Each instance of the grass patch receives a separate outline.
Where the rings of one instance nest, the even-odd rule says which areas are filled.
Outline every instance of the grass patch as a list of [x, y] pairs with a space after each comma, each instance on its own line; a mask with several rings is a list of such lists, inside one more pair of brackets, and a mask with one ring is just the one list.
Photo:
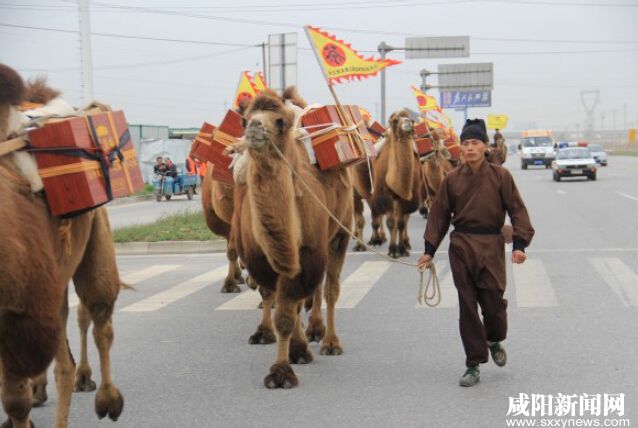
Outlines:
[[154, 223], [127, 226], [113, 230], [114, 239], [115, 243], [137, 242], [182, 241], [206, 241], [218, 238], [207, 228], [203, 213], [199, 212], [185, 211], [183, 212], [164, 216]]
[[144, 186], [144, 188], [138, 192], [132, 195], [133, 196], [138, 196], [149, 195], [154, 193], [154, 188], [153, 184], [145, 183]]
[[616, 156], [634, 156], [634, 157], [638, 156], [638, 150], [620, 150], [618, 151], [613, 151], [607, 152], [611, 155]]

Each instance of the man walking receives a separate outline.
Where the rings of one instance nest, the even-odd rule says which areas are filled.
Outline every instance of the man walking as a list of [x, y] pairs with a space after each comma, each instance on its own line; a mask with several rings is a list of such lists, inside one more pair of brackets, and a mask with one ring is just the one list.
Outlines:
[[[525, 249], [531, 242], [534, 232], [524, 203], [508, 170], [486, 161], [485, 156], [489, 141], [484, 121], [480, 119], [467, 120], [461, 135], [461, 153], [466, 162], [450, 172], [441, 184], [429, 214], [425, 234], [425, 254], [418, 260], [419, 266], [428, 266], [451, 224], [455, 227], [450, 236], [449, 259], [455, 285], [458, 293], [460, 313], [459, 325], [466, 356], [466, 371], [459, 381], [460, 386], [473, 386], [480, 381], [479, 364], [488, 362], [488, 349], [496, 365], [503, 367], [506, 363], [507, 355], [501, 343], [505, 339], [507, 330], [507, 300], [503, 298], [506, 284], [504, 238], [501, 232], [506, 213], [510, 216], [513, 229], [513, 244], [512, 263], [522, 263], [526, 260]], [[477, 304], [482, 309], [483, 321], [479, 314]]]

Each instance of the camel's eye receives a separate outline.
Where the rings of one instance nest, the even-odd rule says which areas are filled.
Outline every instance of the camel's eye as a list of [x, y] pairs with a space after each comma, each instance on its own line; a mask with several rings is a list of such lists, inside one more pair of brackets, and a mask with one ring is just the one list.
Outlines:
[[281, 133], [284, 131], [285, 123], [284, 119], [282, 118], [278, 118], [276, 121], [276, 126], [279, 133]]

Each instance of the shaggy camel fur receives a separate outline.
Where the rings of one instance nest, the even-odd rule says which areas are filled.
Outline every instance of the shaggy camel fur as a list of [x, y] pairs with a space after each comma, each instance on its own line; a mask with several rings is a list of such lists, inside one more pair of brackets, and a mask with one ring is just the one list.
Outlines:
[[[249, 156], [246, 175], [246, 186], [237, 186], [233, 224], [236, 229], [237, 249], [250, 274], [264, 288], [273, 292], [276, 305], [274, 320], [278, 343], [276, 360], [263, 382], [267, 388], [291, 388], [299, 383], [290, 363], [309, 363], [313, 359], [302, 326], [300, 314], [304, 299], [316, 293], [326, 275], [325, 296], [328, 307], [328, 324], [321, 353], [332, 355], [342, 353], [334, 324], [334, 309], [339, 292], [339, 276], [345, 257], [349, 236], [331, 222], [327, 214], [308, 193], [300, 181], [301, 178], [327, 207], [349, 227], [352, 220], [351, 181], [348, 170], [325, 174], [320, 172], [308, 162], [306, 150], [296, 142], [293, 134], [295, 117], [293, 109], [285, 105], [283, 99], [267, 90], [256, 97], [245, 115], [247, 122], [245, 135]], [[294, 175], [274, 148], [278, 148], [300, 176]], [[264, 308], [271, 306], [265, 302]]]
[[449, 171], [451, 171], [454, 167], [449, 159], [449, 154], [438, 137], [438, 133], [435, 133], [433, 139], [434, 147], [434, 151], [423, 161], [422, 166], [424, 197], [424, 204], [426, 209], [429, 210], [441, 183]]
[[[410, 213], [417, 210], [421, 202], [421, 187], [422, 183], [419, 159], [414, 151], [413, 128], [413, 122], [406, 111], [401, 111], [392, 114], [389, 121], [391, 131], [385, 146], [373, 163], [374, 179], [374, 192], [372, 196], [372, 217], [387, 214], [386, 224], [390, 232], [390, 241], [388, 255], [394, 258], [409, 256], [410, 245], [407, 226]], [[378, 229], [373, 221], [373, 228]]]
[[[111, 381], [109, 352], [113, 339], [111, 316], [120, 285], [111, 233], [106, 211], [101, 208], [67, 221], [51, 217], [45, 199], [32, 192], [32, 176], [28, 179], [22, 176], [26, 164], [34, 162], [28, 154], [15, 153], [0, 158], [0, 214], [3, 220], [0, 224], [0, 257], [3, 261], [0, 267], [0, 350], [2, 365], [2, 402], [9, 419], [7, 423], [16, 428], [28, 427], [33, 391], [29, 378], [44, 373], [54, 356], [56, 361], [55, 373], [58, 398], [55, 427], [67, 427], [74, 373], [74, 362], [67, 344], [65, 327], [68, 314], [68, 303], [65, 295], [68, 282], [73, 278], [85, 320], [79, 319], [84, 337], [90, 321], [94, 323], [94, 337], [100, 355], [102, 382], [96, 395], [95, 410], [100, 418], [107, 415], [115, 421], [123, 409], [123, 398]], [[0, 141], [5, 141], [16, 128], [14, 118], [19, 116], [15, 106], [22, 101], [24, 90], [22, 81], [17, 72], [0, 64]], [[84, 357], [78, 368], [76, 387], [83, 387], [90, 380], [91, 370]]]

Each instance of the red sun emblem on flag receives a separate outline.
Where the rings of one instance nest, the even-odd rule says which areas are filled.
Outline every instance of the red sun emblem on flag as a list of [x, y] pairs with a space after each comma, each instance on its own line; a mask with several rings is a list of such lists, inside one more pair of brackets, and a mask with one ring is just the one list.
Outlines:
[[427, 100], [426, 97], [420, 95], [416, 97], [417, 101], [417, 104], [420, 106], [424, 106], [427, 104]]
[[336, 67], [342, 66], [346, 61], [346, 57], [345, 53], [342, 48], [333, 43], [329, 43], [324, 46], [322, 51], [322, 55], [324, 60], [331, 66]]
[[237, 104], [239, 104], [245, 101], [248, 102], [253, 98], [253, 95], [247, 92], [240, 92], [237, 96]]

